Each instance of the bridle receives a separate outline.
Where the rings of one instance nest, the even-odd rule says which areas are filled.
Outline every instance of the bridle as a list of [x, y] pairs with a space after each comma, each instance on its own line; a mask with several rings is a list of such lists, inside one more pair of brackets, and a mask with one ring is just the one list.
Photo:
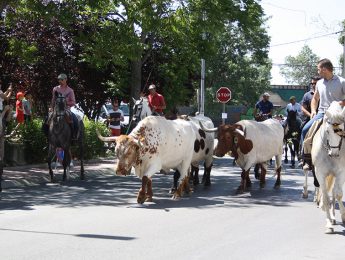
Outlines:
[[134, 104], [134, 111], [135, 121], [140, 121], [142, 111], [143, 107], [143, 100], [141, 97], [140, 102]]
[[[321, 134], [322, 143], [325, 149], [327, 150], [328, 154], [331, 154], [331, 149], [337, 149], [340, 151], [342, 146], [343, 140], [345, 136], [345, 130], [342, 130], [343, 129], [339, 128], [340, 124], [336, 123], [332, 123], [328, 122], [324, 119], [324, 123], [327, 124], [331, 124], [333, 129], [334, 133], [338, 135], [340, 138], [340, 140], [337, 146], [331, 146], [329, 142], [329, 139], [326, 139], [326, 144], [325, 142], [324, 135], [322, 136]], [[345, 129], [345, 123], [343, 123], [344, 129]]]

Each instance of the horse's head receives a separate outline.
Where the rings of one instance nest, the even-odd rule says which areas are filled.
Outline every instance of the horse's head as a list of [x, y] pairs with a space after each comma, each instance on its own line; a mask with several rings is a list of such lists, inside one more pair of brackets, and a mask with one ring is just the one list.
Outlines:
[[136, 100], [133, 98], [134, 105], [133, 108], [133, 120], [137, 122], [148, 116], [152, 114], [151, 110], [149, 106], [148, 101], [146, 97], [141, 97], [140, 99]]
[[325, 114], [324, 121], [324, 137], [323, 139], [324, 145], [328, 151], [328, 155], [332, 157], [338, 157], [340, 152], [343, 140], [345, 137], [345, 107], [343, 110], [337, 102], [335, 103], [333, 102]]
[[55, 100], [54, 113], [55, 117], [60, 118], [58, 117], [62, 117], [66, 114], [65, 113], [67, 106], [66, 100], [64, 96], [56, 91], [55, 94]]

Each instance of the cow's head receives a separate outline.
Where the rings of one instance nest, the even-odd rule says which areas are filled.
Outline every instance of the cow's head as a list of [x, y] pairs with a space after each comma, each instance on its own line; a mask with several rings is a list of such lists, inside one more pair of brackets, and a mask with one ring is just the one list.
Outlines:
[[132, 167], [138, 163], [139, 148], [139, 144], [137, 140], [130, 136], [124, 135], [122, 135], [117, 138], [116, 143], [115, 153], [118, 160], [118, 162], [116, 168], [116, 174], [119, 175], [127, 175], [130, 171]]
[[216, 156], [223, 157], [226, 153], [230, 151], [232, 156], [236, 159], [238, 158], [238, 154], [239, 150], [242, 154], [248, 154], [252, 150], [253, 146], [252, 141], [245, 138], [245, 133], [241, 125], [237, 124], [231, 125], [220, 125], [218, 128], [210, 129], [205, 128], [201, 123], [202, 129], [209, 132], [212, 131], [218, 131], [217, 137], [218, 141], [217, 145], [215, 148], [214, 153]]

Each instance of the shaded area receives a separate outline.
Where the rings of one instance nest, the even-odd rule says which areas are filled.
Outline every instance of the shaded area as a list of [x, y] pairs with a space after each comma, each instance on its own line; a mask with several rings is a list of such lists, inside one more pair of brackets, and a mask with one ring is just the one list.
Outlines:
[[[136, 204], [137, 193], [141, 185], [141, 180], [133, 175], [129, 176], [101, 175], [96, 175], [86, 181], [81, 181], [77, 178], [63, 183], [47, 183], [33, 187], [17, 188], [10, 188], [3, 191], [0, 202], [0, 210], [33, 210], [37, 206], [53, 205], [57, 207], [76, 207], [99, 206], [136, 207], [142, 207], [146, 209], [162, 209], [167, 210], [170, 208], [190, 207], [202, 209], [208, 207], [229, 207], [246, 208], [264, 205], [283, 207], [284, 206], [290, 206], [296, 201], [311, 201], [301, 199], [302, 181], [301, 183], [302, 170], [292, 169], [288, 171], [286, 177], [283, 175], [281, 188], [277, 190], [273, 188], [276, 179], [273, 175], [273, 168], [270, 166], [266, 179], [266, 187], [260, 190], [259, 181], [254, 179], [251, 173], [252, 187], [250, 191], [240, 195], [236, 195], [236, 190], [240, 182], [240, 168], [232, 165], [232, 159], [227, 157], [215, 159], [213, 169], [211, 173], [211, 180], [212, 184], [209, 188], [201, 185], [195, 187], [193, 192], [185, 195], [179, 200], [172, 200], [169, 193], [173, 180], [172, 173], [167, 175], [157, 174], [153, 177], [153, 182], [154, 202], [141, 205]], [[309, 190], [313, 190], [311, 182]]]

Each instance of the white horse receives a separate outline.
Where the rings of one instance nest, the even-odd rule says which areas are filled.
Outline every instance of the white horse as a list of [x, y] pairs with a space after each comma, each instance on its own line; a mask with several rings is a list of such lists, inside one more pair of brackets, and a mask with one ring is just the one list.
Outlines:
[[138, 123], [140, 121], [146, 117], [152, 115], [152, 112], [149, 106], [149, 103], [147, 98], [145, 97], [141, 97], [141, 98], [137, 100], [133, 98], [134, 105], [133, 108], [133, 120]]
[[[311, 154], [316, 176], [320, 184], [320, 191], [322, 194], [320, 206], [326, 213], [326, 233], [333, 233], [334, 229], [332, 225], [336, 223], [335, 218], [335, 198], [338, 202], [342, 220], [345, 224], [345, 208], [342, 201], [343, 194], [342, 187], [345, 181], [345, 148], [342, 144], [345, 137], [345, 107], [343, 110], [339, 103], [334, 101], [330, 106], [326, 112], [321, 126], [314, 136]], [[330, 200], [329, 192], [333, 193]]]

